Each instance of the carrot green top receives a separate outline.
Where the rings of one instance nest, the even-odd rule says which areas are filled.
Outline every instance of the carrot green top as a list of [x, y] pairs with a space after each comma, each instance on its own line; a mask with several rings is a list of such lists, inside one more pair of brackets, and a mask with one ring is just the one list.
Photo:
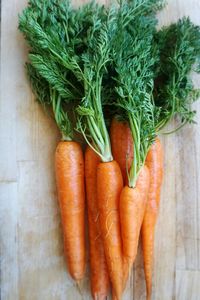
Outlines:
[[181, 122], [180, 126], [176, 130], [188, 123], [194, 122], [195, 111], [193, 111], [191, 105], [200, 95], [200, 90], [194, 88], [191, 78], [191, 71], [196, 72], [200, 72], [200, 27], [193, 24], [189, 18], [183, 18], [176, 23], [162, 29], [156, 33], [156, 42], [158, 45], [160, 53], [160, 59], [158, 67], [158, 74], [155, 83], [155, 104], [159, 111], [159, 117], [156, 126], [156, 130], [159, 131], [165, 127], [174, 116], [178, 116]]
[[[145, 14], [149, 12], [155, 11], [162, 6], [163, 1], [157, 0], [137, 0], [135, 1], [120, 1], [119, 6], [111, 6], [111, 8], [104, 10], [103, 19], [102, 16], [102, 9], [99, 14], [97, 7], [93, 14], [92, 25], [88, 40], [88, 47], [86, 52], [82, 56], [83, 66], [81, 75], [84, 83], [84, 97], [77, 110], [79, 116], [78, 121], [79, 130], [80, 130], [89, 144], [94, 150], [101, 157], [102, 161], [108, 161], [112, 160], [110, 141], [106, 126], [103, 113], [103, 100], [102, 93], [106, 76], [108, 72], [108, 69], [113, 62], [113, 57], [112, 52], [116, 50], [115, 56], [117, 60], [121, 49], [127, 45], [122, 45], [120, 40], [118, 40], [118, 32], [120, 31], [124, 32], [129, 23], [137, 16]], [[113, 45], [116, 44], [118, 45], [114, 50]], [[126, 70], [124, 70], [124, 74], [126, 74]]]
[[[75, 14], [70, 7], [68, 1], [59, 1], [59, 5], [54, 1], [46, 0], [48, 1], [31, 0], [19, 18], [19, 28], [24, 35], [30, 47], [28, 56], [29, 60], [29, 64], [26, 64], [29, 78], [30, 79], [32, 88], [37, 98], [42, 105], [47, 105], [51, 106], [53, 111], [55, 120], [60, 130], [64, 140], [71, 140], [73, 137], [73, 130], [69, 116], [66, 109], [66, 105], [70, 102], [74, 103], [78, 101], [82, 98], [82, 91], [83, 89], [79, 81], [76, 80], [71, 71], [66, 69], [64, 66], [70, 64], [64, 46], [65, 42], [67, 46], [69, 36], [67, 35], [66, 26], [73, 18], [77, 18], [78, 21], [80, 16], [79, 11]], [[79, 29], [79, 22], [73, 21], [76, 22], [76, 29], [73, 29], [73, 25], [68, 28], [72, 30], [71, 35], [72, 37], [71, 44], [80, 44], [76, 38], [76, 33]], [[66, 17], [69, 13], [71, 15], [71, 19]]]
[[191, 71], [200, 72], [200, 27], [193, 24], [188, 18], [184, 18], [176, 23], [162, 29], [157, 32], [155, 29], [156, 20], [154, 14], [150, 14], [145, 16], [140, 16], [128, 24], [127, 31], [120, 32], [118, 36], [118, 40], [122, 46], [117, 42], [114, 48], [114, 54], [116, 89], [118, 95], [116, 103], [118, 107], [122, 108], [122, 114], [129, 122], [134, 141], [134, 160], [128, 176], [129, 180], [129, 186], [134, 187], [142, 165], [143, 165], [149, 148], [157, 135], [160, 131], [170, 120], [176, 116], [181, 120], [181, 124], [176, 130], [188, 123], [194, 122], [195, 111], [193, 111], [191, 105], [200, 95], [200, 91], [194, 88], [191, 78]]
[[[141, 167], [144, 163], [147, 152], [156, 135], [174, 116], [178, 115], [181, 119], [181, 127], [188, 122], [193, 122], [195, 112], [191, 109], [191, 104], [199, 95], [199, 90], [195, 89], [190, 78], [190, 73], [196, 64], [196, 71], [200, 70], [199, 64], [200, 56], [200, 27], [194, 25], [188, 18], [184, 18], [177, 23], [163, 28], [157, 33], [155, 29], [156, 23], [155, 12], [163, 6], [164, 0], [139, 0], [131, 1], [123, 0], [117, 5], [106, 8], [93, 2], [74, 9], [67, 0], [30, 0], [27, 7], [19, 17], [19, 28], [23, 33], [30, 47], [29, 56], [28, 72], [34, 90], [41, 103], [48, 103], [52, 105], [55, 118], [64, 139], [72, 139], [73, 132], [65, 104], [72, 102], [76, 109], [77, 129], [82, 132], [86, 140], [103, 161], [112, 161], [110, 142], [103, 114], [103, 105], [107, 96], [106, 89], [110, 89], [109, 94], [116, 99], [116, 103], [123, 111], [123, 116], [129, 121], [134, 140], [134, 160], [129, 176], [129, 185], [134, 187]], [[110, 110], [114, 109], [110, 105]]]
[[[57, 114], [57, 107], [61, 108], [63, 101], [68, 102], [72, 101], [78, 105], [77, 111], [78, 129], [82, 132], [88, 143], [91, 143], [103, 161], [107, 161], [112, 160], [112, 157], [109, 138], [104, 119], [101, 99], [102, 77], [109, 59], [108, 55], [109, 43], [109, 31], [108, 24], [111, 24], [110, 17], [103, 6], [92, 3], [85, 5], [78, 9], [73, 9], [67, 1], [48, 0], [43, 2], [36, 0], [31, 0], [19, 19], [19, 28], [24, 34], [26, 39], [31, 47], [31, 52], [29, 55], [31, 65], [37, 73], [49, 83], [51, 99], [57, 123], [60, 127], [60, 120], [63, 116], [63, 110], [61, 114]], [[71, 136], [71, 128], [68, 134], [69, 139]]]
[[[135, 17], [155, 10], [162, 5], [163, 0], [141, 0], [129, 1], [125, 0], [121, 1], [119, 6], [116, 5], [107, 9], [103, 6], [92, 2], [77, 9], [72, 8], [69, 2], [65, 0], [30, 0], [26, 9], [24, 10], [19, 19], [19, 28], [23, 33], [31, 48], [29, 58], [31, 64], [39, 75], [43, 77], [49, 84], [54, 96], [55, 90], [61, 98], [57, 97], [58, 103], [73, 101], [78, 105], [77, 111], [78, 126], [78, 130], [82, 132], [86, 140], [94, 149], [99, 155], [103, 161], [107, 161], [112, 160], [111, 148], [109, 138], [104, 119], [102, 101], [102, 93], [104, 76], [107, 72], [108, 63], [112, 60], [110, 53], [112, 49], [112, 40], [118, 30], [116, 19], [120, 16], [121, 20], [120, 29], [125, 27]], [[120, 6], [120, 14], [118, 12]], [[71, 132], [67, 135], [71, 136]]]
[[128, 177], [130, 187], [135, 187], [136, 181], [141, 168], [145, 161], [146, 156], [150, 146], [155, 138], [155, 122], [154, 107], [152, 99], [153, 97], [153, 92], [155, 71], [154, 71], [156, 63], [158, 59], [158, 53], [153, 36], [155, 32], [156, 20], [154, 15], [150, 16], [139, 16], [129, 24], [126, 31], [120, 33], [118, 39], [123, 46], [119, 47], [117, 42], [113, 52], [116, 74], [115, 78], [116, 82], [116, 90], [118, 94], [116, 105], [122, 108], [122, 113], [129, 123], [134, 142], [134, 158]]
[[47, 106], [51, 108], [53, 112], [54, 118], [59, 129], [61, 133], [63, 141], [64, 140], [72, 140], [73, 138], [73, 130], [70, 119], [67, 113], [66, 114], [65, 106], [67, 103], [64, 98], [62, 99], [60, 95], [56, 90], [52, 88], [48, 82], [44, 79], [30, 63], [27, 63], [26, 66], [28, 75], [31, 85], [33, 91], [37, 99], [46, 110]]

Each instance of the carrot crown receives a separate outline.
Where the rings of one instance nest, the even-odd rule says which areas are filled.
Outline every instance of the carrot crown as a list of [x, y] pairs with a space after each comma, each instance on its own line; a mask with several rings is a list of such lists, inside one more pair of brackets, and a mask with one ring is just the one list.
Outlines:
[[[57, 106], [61, 108], [63, 101], [72, 101], [80, 104], [76, 111], [78, 115], [78, 128], [83, 134], [88, 144], [91, 141], [95, 150], [100, 156], [103, 161], [107, 161], [112, 160], [112, 157], [109, 138], [104, 119], [101, 98], [101, 91], [103, 75], [106, 69], [106, 65], [109, 60], [109, 34], [111, 27], [111, 15], [108, 16], [104, 7], [93, 3], [88, 4], [76, 10], [71, 7], [69, 2], [52, 0], [45, 1], [43, 4], [37, 0], [30, 0], [28, 6], [20, 17], [19, 28], [24, 34], [28, 42], [32, 49], [29, 57], [31, 64], [35, 69], [39, 75], [47, 81], [53, 90], [52, 99], [53, 108], [57, 113]], [[60, 96], [55, 99], [55, 94]], [[56, 112], [55, 116], [60, 118]]]
[[139, 16], [129, 24], [126, 31], [120, 33], [118, 38], [122, 46], [117, 50], [118, 44], [116, 45], [116, 49], [113, 53], [116, 73], [116, 89], [118, 96], [116, 103], [118, 107], [122, 108], [122, 112], [129, 123], [134, 142], [134, 158], [128, 177], [130, 187], [134, 187], [141, 168], [144, 163], [149, 148], [155, 138], [155, 131], [154, 108], [152, 99], [154, 86], [153, 81], [155, 74], [154, 70], [158, 57], [158, 52], [153, 39], [153, 35], [155, 30], [156, 22], [155, 16]]
[[[114, 25], [114, 17], [109, 13], [105, 22], [102, 21], [98, 14], [93, 19], [93, 23], [87, 51], [82, 55], [83, 67], [82, 76], [84, 84], [84, 96], [80, 104], [77, 109], [78, 116], [78, 128], [82, 133], [88, 143], [101, 158], [103, 162], [112, 160], [110, 141], [104, 118], [102, 104], [102, 82], [104, 75], [107, 71], [106, 67], [110, 59], [110, 44], [109, 44]], [[92, 146], [90, 142], [90, 141], [92, 141]]]

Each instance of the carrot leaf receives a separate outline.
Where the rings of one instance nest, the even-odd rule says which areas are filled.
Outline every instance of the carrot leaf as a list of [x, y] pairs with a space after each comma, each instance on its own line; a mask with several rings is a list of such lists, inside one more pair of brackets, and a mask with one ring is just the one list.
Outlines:
[[27, 63], [26, 66], [27, 71], [33, 92], [35, 95], [37, 99], [42, 105], [44, 107], [48, 106], [52, 109], [56, 123], [62, 135], [63, 140], [71, 140], [73, 136], [73, 131], [71, 126], [71, 122], [65, 110], [64, 106], [64, 102], [63, 102], [61, 97], [57, 91], [52, 88], [49, 84], [37, 71], [30, 63]]
[[184, 17], [176, 23], [161, 29], [156, 35], [156, 40], [158, 44], [160, 53], [160, 62], [158, 68], [158, 74], [155, 83], [155, 105], [160, 108], [160, 116], [156, 125], [158, 131], [162, 129], [170, 120], [176, 116], [180, 118], [181, 123], [180, 128], [184, 124], [194, 122], [195, 111], [192, 108], [192, 104], [200, 95], [200, 90], [194, 88], [194, 85], [191, 78], [191, 72], [199, 72], [200, 50], [200, 27], [193, 24], [189, 18]]
[[153, 93], [155, 70], [156, 63], [158, 59], [158, 52], [154, 42], [153, 37], [155, 31], [156, 21], [155, 16], [140, 16], [131, 22], [125, 31], [121, 31], [117, 40], [120, 41], [120, 47], [118, 43], [115, 44], [113, 52], [116, 74], [115, 78], [116, 82], [116, 90], [118, 94], [116, 101], [116, 105], [122, 109], [125, 117], [129, 122], [134, 142], [134, 159], [129, 174], [129, 186], [134, 187], [141, 168], [145, 161], [146, 156], [150, 146], [155, 138], [154, 105], [152, 101]]

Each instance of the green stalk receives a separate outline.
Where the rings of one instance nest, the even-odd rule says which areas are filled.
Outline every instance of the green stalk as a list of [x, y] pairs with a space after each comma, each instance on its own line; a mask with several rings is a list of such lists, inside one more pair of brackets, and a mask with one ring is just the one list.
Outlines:
[[132, 114], [129, 113], [128, 115], [130, 127], [134, 143], [134, 152], [133, 154], [134, 158], [130, 169], [128, 179], [129, 183], [129, 187], [130, 187], [134, 188], [136, 184], [138, 171], [140, 168], [140, 136], [138, 133], [138, 131], [137, 124], [133, 118]]
[[93, 143], [94, 145], [98, 145], [99, 152], [102, 153], [103, 153], [104, 146], [102, 142], [101, 144], [101, 140], [100, 142], [99, 139], [91, 123], [91, 118], [87, 118], [88, 123], [88, 127], [90, 134], [93, 138]]
[[104, 144], [104, 142], [103, 138], [101, 134], [101, 132], [97, 125], [96, 125], [95, 121], [93, 117], [90, 117], [89, 120], [89, 122], [87, 123], [91, 124], [91, 128], [93, 128], [94, 133], [99, 141], [101, 143], [99, 144]]
[[[50, 94], [50, 98], [52, 102], [52, 107], [55, 119], [56, 122], [58, 127], [60, 130], [62, 136], [62, 140], [69, 141], [71, 141], [73, 137], [72, 133], [71, 124], [66, 112], [63, 111], [62, 104], [62, 100], [60, 96], [61, 95], [58, 95], [56, 91], [49, 87]], [[64, 126], [63, 124], [64, 122]]]

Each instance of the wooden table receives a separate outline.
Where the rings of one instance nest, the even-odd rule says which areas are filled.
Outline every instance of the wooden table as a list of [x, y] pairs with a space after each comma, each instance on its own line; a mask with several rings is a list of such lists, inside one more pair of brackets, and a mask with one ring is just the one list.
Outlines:
[[[88, 269], [83, 286], [83, 292], [82, 297], [67, 273], [63, 255], [62, 241], [59, 210], [56, 198], [56, 193], [54, 173], [54, 152], [59, 136], [57, 129], [53, 121], [45, 115], [40, 106], [35, 102], [26, 79], [24, 68], [27, 52], [24, 40], [17, 28], [18, 19], [17, 14], [21, 12], [27, 1], [23, 0], [2, 0], [1, 46], [1, 105], [0, 128], [0, 188], [1, 272], [1, 300], [87, 300], [91, 299], [89, 288]], [[196, 118], [199, 122], [196, 126], [188, 126], [176, 134], [170, 136], [166, 136], [162, 139], [165, 147], [165, 174], [159, 220], [157, 225], [154, 286], [153, 300], [200, 300], [200, 294], [200, 127], [200, 102], [194, 105], [197, 110]], [[166, 9], [159, 15], [160, 25], [167, 24], [184, 15], [189, 15], [195, 23], [200, 24], [200, 0], [169, 0]], [[123, 300], [133, 299], [140, 300], [145, 299], [144, 276], [140, 251]], [[200, 80], [196, 77], [196, 82]]]

